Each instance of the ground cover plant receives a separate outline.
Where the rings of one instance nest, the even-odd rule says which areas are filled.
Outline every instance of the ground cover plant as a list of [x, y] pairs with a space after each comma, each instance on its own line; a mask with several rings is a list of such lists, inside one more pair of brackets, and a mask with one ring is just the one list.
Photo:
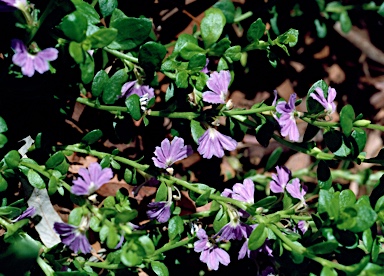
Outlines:
[[217, 1], [197, 0], [193, 1], [41, 0], [0, 0], [1, 39], [0, 44], [0, 200], [0, 275], [213, 275], [237, 273], [250, 275], [384, 275], [383, 221], [384, 213], [383, 89], [384, 54], [381, 36], [384, 24], [384, 4], [380, 1]]

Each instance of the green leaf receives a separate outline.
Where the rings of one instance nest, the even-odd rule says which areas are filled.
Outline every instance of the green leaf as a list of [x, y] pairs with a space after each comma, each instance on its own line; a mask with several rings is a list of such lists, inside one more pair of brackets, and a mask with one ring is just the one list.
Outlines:
[[277, 147], [271, 154], [267, 161], [264, 171], [268, 171], [273, 167], [275, 166], [279, 159], [283, 151], [282, 147]]
[[175, 216], [171, 218], [168, 223], [168, 235], [170, 240], [174, 240], [177, 236], [179, 236], [183, 233], [184, 229], [184, 226], [182, 218], [179, 216]]
[[353, 127], [353, 122], [355, 118], [355, 114], [354, 110], [352, 106], [348, 104], [343, 107], [340, 113], [340, 124], [343, 132], [347, 137], [351, 134]]
[[358, 147], [359, 152], [362, 152], [364, 149], [367, 139], [367, 135], [365, 131], [363, 129], [355, 127], [351, 134], [351, 138], [352, 136], [354, 140], [355, 140]]
[[65, 157], [65, 156], [62, 151], [59, 151], [54, 154], [47, 160], [45, 164], [48, 169], [54, 168], [59, 165], [64, 161]]
[[[187, 43], [193, 44], [197, 46], [198, 43], [196, 38], [193, 36], [192, 35], [183, 33], [184, 34], [180, 34], [177, 41], [176, 42], [173, 52], [177, 52], [176, 53], [180, 52], [184, 45]], [[204, 50], [200, 48], [203, 52]]]
[[3, 148], [4, 146], [8, 141], [7, 137], [5, 135], [1, 134], [0, 135], [0, 148]]
[[119, 213], [115, 216], [115, 220], [116, 224], [125, 224], [130, 221], [137, 217], [138, 213], [137, 210], [126, 210]]
[[241, 50], [241, 46], [236, 45], [229, 48], [225, 51], [224, 55], [229, 58], [233, 61], [238, 61], [240, 60], [242, 55]]
[[114, 41], [117, 36], [118, 32], [116, 29], [112, 28], [103, 28], [94, 33], [90, 36], [86, 37], [91, 41], [92, 47], [93, 48], [102, 48], [109, 45], [110, 43]]
[[340, 15], [340, 19], [341, 28], [344, 33], [348, 33], [351, 29], [352, 27], [352, 23], [350, 18], [347, 12], [348, 11], [343, 11]]
[[317, 170], [317, 174], [318, 182], [320, 189], [324, 189], [328, 190], [332, 185], [332, 179], [331, 175], [330, 170], [326, 162], [320, 159]]
[[260, 248], [264, 243], [266, 239], [268, 236], [268, 232], [265, 226], [265, 224], [261, 223], [252, 231], [252, 232], [249, 238], [248, 244], [248, 248], [251, 250], [256, 250]]
[[69, 53], [74, 60], [75, 60], [75, 62], [79, 64], [84, 62], [85, 58], [85, 54], [83, 48], [82, 49], [82, 44], [74, 41], [71, 41], [69, 45]]
[[87, 26], [88, 26], [86, 17], [81, 13], [78, 11], [76, 11], [70, 14], [69, 14], [63, 18], [61, 23], [59, 26], [60, 28], [67, 37], [77, 42], [81, 42], [86, 38], [86, 34]]
[[357, 210], [357, 214], [356, 225], [355, 225], [349, 229], [351, 231], [356, 233], [361, 232], [369, 228], [375, 223], [377, 216], [376, 212], [373, 210], [370, 204], [368, 196], [363, 195], [365, 196], [360, 197], [358, 201], [356, 202], [355, 207]]
[[93, 231], [98, 232], [99, 232], [101, 228], [100, 221], [101, 223], [100, 219], [95, 216], [91, 216], [90, 221], [90, 227]]
[[378, 14], [384, 17], [384, 1], [380, 6], [377, 12], [378, 12]]
[[202, 206], [208, 203], [209, 196], [211, 195], [212, 191], [208, 190], [202, 194], [197, 198], [195, 202], [196, 206]]
[[5, 191], [8, 187], [8, 185], [7, 181], [3, 178], [2, 174], [0, 174], [0, 192], [1, 192]]
[[104, 103], [109, 104], [113, 104], [118, 98], [121, 94], [121, 89], [124, 83], [128, 80], [128, 76], [125, 70], [121, 69], [114, 73], [114, 74], [106, 83], [103, 93], [102, 98]]
[[21, 214], [21, 210], [19, 208], [8, 206], [4, 206], [0, 207], [0, 216], [5, 216], [11, 218], [19, 216]]
[[339, 197], [339, 201], [340, 209], [343, 209], [354, 205], [356, 201], [356, 197], [354, 193], [351, 190], [347, 189], [342, 191], [341, 192]]
[[82, 138], [81, 142], [85, 143], [89, 145], [97, 142], [103, 135], [102, 131], [98, 129], [96, 129], [89, 132]]
[[51, 176], [48, 183], [48, 194], [51, 195], [52, 195], [57, 191], [58, 185], [59, 180], [54, 176]]
[[344, 134], [339, 131], [336, 130], [332, 130], [327, 132], [324, 134], [324, 139], [325, 143], [330, 150], [336, 155], [341, 157], [345, 157], [348, 156], [351, 152], [351, 150], [348, 146], [349, 144], [347, 139]]
[[14, 169], [17, 168], [20, 162], [20, 154], [15, 150], [11, 150], [11, 151], [7, 153], [4, 157], [4, 160], [6, 164], [10, 169]]
[[176, 74], [176, 79], [175, 83], [178, 88], [187, 88], [188, 86], [188, 78], [189, 76], [187, 71], [185, 70], [181, 71]]
[[129, 184], [131, 183], [133, 175], [132, 171], [128, 168], [126, 168], [124, 174], [124, 180]]
[[28, 180], [30, 184], [34, 187], [39, 189], [43, 189], [45, 188], [45, 184], [44, 181], [38, 173], [31, 169], [29, 169], [27, 175]]
[[153, 271], [154, 271], [156, 275], [161, 276], [169, 276], [169, 272], [167, 267], [162, 263], [158, 261], [151, 261], [151, 267]]
[[85, 85], [91, 82], [94, 76], [94, 68], [95, 66], [93, 57], [87, 52], [84, 52], [85, 56], [85, 59], [83, 63], [80, 63], [81, 77], [81, 79]]
[[256, 129], [256, 138], [259, 143], [264, 147], [267, 147], [269, 144], [269, 142], [272, 137], [274, 130], [274, 124], [271, 120], [267, 119], [265, 123], [260, 126], [259, 125]]
[[138, 121], [141, 117], [142, 116], [141, 113], [140, 98], [137, 94], [133, 94], [126, 99], [125, 104], [130, 114], [134, 120]]
[[326, 212], [332, 220], [333, 219], [337, 219], [339, 214], [339, 208], [340, 210], [339, 203], [339, 192], [334, 192], [330, 190], [323, 190], [323, 189], [319, 191], [319, 199], [318, 210], [319, 214]]
[[165, 100], [166, 102], [170, 100], [174, 95], [174, 86], [172, 82], [171, 82], [168, 87], [166, 91], [165, 98]]
[[218, 8], [222, 11], [226, 19], [226, 21], [229, 25], [230, 24], [234, 23], [235, 13], [235, 7], [232, 1], [230, 0], [221, 0], [217, 2], [216, 2], [213, 7]]
[[142, 246], [144, 250], [146, 255], [150, 255], [154, 253], [155, 249], [155, 247], [152, 241], [148, 236], [144, 235], [139, 238], [140, 245]]
[[288, 47], [293, 47], [297, 44], [298, 38], [299, 33], [298, 30], [294, 29], [291, 28], [283, 34], [278, 36], [277, 39], [278, 43], [287, 44], [290, 46]]
[[213, 223], [213, 227], [216, 233], [220, 231], [223, 226], [229, 222], [229, 220], [227, 212], [221, 207], [217, 214], [216, 215]]
[[206, 59], [207, 61], [205, 54], [198, 54], [194, 56], [193, 56], [190, 60], [188, 64], [188, 68], [186, 69], [191, 70], [199, 71], [201, 70], [205, 67], [206, 63]]
[[108, 75], [104, 70], [100, 70], [95, 76], [93, 80], [91, 88], [92, 94], [93, 96], [97, 97], [101, 95], [109, 79]]
[[162, 45], [158, 43], [151, 41], [149, 41], [140, 47], [138, 58], [139, 64], [146, 72], [154, 72], [160, 69], [161, 65], [162, 62], [167, 52], [166, 48]]
[[118, 243], [119, 241], [119, 236], [118, 236], [116, 228], [114, 226], [110, 226], [108, 230], [108, 234], [106, 242], [107, 247], [111, 249], [114, 249]]
[[321, 273], [320, 276], [336, 276], [338, 275], [335, 269], [325, 266], [324, 266], [322, 270], [321, 269]]
[[202, 72], [198, 72], [198, 76], [196, 78], [195, 88], [199, 91], [202, 91], [206, 85], [206, 81], [207, 82], [209, 78], [208, 75]]
[[209, 8], [205, 13], [205, 17], [202, 19], [200, 27], [201, 31], [201, 35], [203, 39], [205, 48], [209, 47], [219, 39], [222, 33], [224, 27], [226, 23], [226, 19], [223, 13], [220, 9], [216, 8]]
[[373, 245], [373, 241], [372, 232], [370, 228], [367, 229], [363, 231], [362, 237], [363, 243], [368, 252], [372, 252], [371, 251]]
[[155, 202], [166, 201], [167, 199], [168, 189], [166, 184], [165, 183], [161, 183], [157, 191], [155, 200], [157, 201]]
[[338, 246], [338, 244], [337, 242], [327, 241], [326, 242], [322, 242], [308, 247], [307, 248], [308, 253], [314, 255], [328, 254], [333, 252]]
[[208, 53], [208, 55], [212, 56], [216, 56], [221, 57], [230, 46], [231, 42], [228, 38], [223, 38], [218, 42], [212, 45], [209, 50]]
[[8, 129], [7, 125], [4, 119], [0, 116], [0, 133], [6, 132]]
[[79, 226], [83, 217], [84, 212], [83, 208], [74, 208], [70, 213], [68, 217], [68, 223], [72, 225]]
[[195, 120], [191, 120], [190, 127], [191, 125], [191, 131], [193, 139], [194, 140], [197, 145], [198, 143], [198, 139], [204, 134], [206, 130], [201, 126], [200, 122]]
[[263, 36], [266, 29], [266, 25], [263, 23], [261, 18], [258, 18], [256, 21], [251, 24], [247, 32], [247, 38], [251, 43], [256, 42]]
[[98, 24], [100, 21], [100, 17], [96, 10], [89, 4], [87, 2], [80, 0], [71, 0], [71, 1], [75, 6], [77, 11], [78, 11], [83, 15], [85, 16], [88, 22], [88, 24]]
[[118, 34], [115, 41], [111, 43], [108, 47], [112, 49], [123, 50], [130, 50], [135, 48], [143, 43], [148, 37], [152, 29], [152, 23], [150, 19], [144, 18], [138, 18], [126, 17], [120, 10], [116, 9], [112, 15], [112, 19], [110, 24], [110, 28], [114, 28], [118, 30]]
[[104, 18], [112, 14], [112, 12], [116, 9], [118, 5], [118, 1], [116, 0], [98, 0], [99, 4], [100, 10]]
[[195, 44], [190, 42], [185, 42], [181, 47], [180, 52], [179, 52], [181, 57], [186, 60], [189, 60], [193, 57], [198, 54], [205, 54], [206, 52], [206, 51]]

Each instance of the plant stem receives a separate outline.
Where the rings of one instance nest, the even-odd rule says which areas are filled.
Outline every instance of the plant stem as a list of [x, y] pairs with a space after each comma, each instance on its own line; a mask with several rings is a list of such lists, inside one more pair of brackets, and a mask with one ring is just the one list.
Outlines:
[[253, 114], [260, 113], [268, 111], [275, 111], [275, 107], [273, 106], [265, 106], [263, 107], [258, 108], [243, 110], [229, 110], [223, 111], [223, 114], [228, 116], [237, 115], [248, 115]]
[[156, 111], [150, 110], [152, 111], [148, 112], [148, 116], [162, 117], [175, 118], [180, 118], [185, 119], [192, 120], [200, 116], [201, 114], [197, 112], [170, 112], [160, 111]]
[[234, 19], [234, 23], [237, 23], [250, 17], [254, 14], [253, 13], [252, 11], [249, 11], [235, 18]]
[[154, 251], [154, 253], [150, 256], [149, 257], [155, 256], [160, 254], [178, 247], [183, 246], [187, 244], [192, 240], [195, 238], [193, 237], [182, 240], [178, 242], [174, 243], [173, 242], [165, 244], [164, 246]]
[[[48, 178], [49, 178], [53, 175], [47, 171], [42, 167], [36, 164], [31, 163], [22, 161], [21, 160], [20, 165], [21, 165], [29, 168], [34, 170], [44, 176]], [[71, 186], [64, 181], [60, 179], [59, 180], [60, 184], [69, 191], [71, 190]]]
[[277, 226], [273, 224], [268, 224], [268, 228], [273, 231], [274, 234], [278, 237], [287, 245], [294, 251], [300, 254], [304, 254], [306, 252], [306, 248], [293, 242], [287, 237], [283, 234]]
[[47, 276], [51, 276], [55, 275], [55, 273], [53, 269], [39, 256], [37, 259], [37, 262], [40, 267]]
[[120, 52], [119, 51], [110, 49], [106, 47], [103, 48], [103, 49], [113, 55], [121, 59], [124, 59], [134, 63], [138, 63], [138, 58], [133, 57]]
[[87, 106], [101, 110], [112, 112], [116, 111], [129, 113], [128, 109], [126, 107], [118, 106], [117, 106], [97, 105], [86, 98], [84, 98], [80, 97], [75, 100], [78, 102], [87, 105]]
[[107, 262], [85, 262], [84, 265], [94, 267], [106, 269], [117, 269], [126, 268], [126, 266], [122, 264], [110, 264]]
[[70, 146], [66, 146], [62, 149], [67, 150], [82, 153], [89, 154], [96, 157], [101, 158], [101, 159], [107, 156], [109, 156], [115, 160], [140, 170], [144, 171], [149, 168], [149, 165], [143, 165], [131, 160], [119, 156], [115, 156], [108, 153], [101, 152], [94, 150], [87, 149], [83, 149], [73, 145], [68, 145]]
[[7, 221], [0, 217], [0, 225], [5, 226], [3, 227], [8, 228], [11, 224], [7, 222]]

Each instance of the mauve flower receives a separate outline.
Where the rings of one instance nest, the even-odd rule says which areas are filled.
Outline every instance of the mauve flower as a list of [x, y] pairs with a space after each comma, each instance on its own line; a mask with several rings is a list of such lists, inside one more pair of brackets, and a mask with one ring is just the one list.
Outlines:
[[26, 1], [27, 0], [0, 0], [0, 12], [8, 12], [13, 11], [16, 9], [18, 9], [24, 11], [26, 10], [28, 5]]
[[209, 91], [203, 92], [202, 97], [203, 97], [203, 101], [210, 103], [219, 104], [224, 104], [228, 94], [228, 87], [230, 83], [231, 79], [231, 76], [229, 71], [228, 71], [223, 70], [218, 73], [219, 72], [213, 72], [207, 82], [207, 86], [212, 91]]
[[325, 99], [324, 92], [320, 87], [316, 87], [314, 92], [310, 94], [310, 97], [314, 99], [320, 103], [324, 108], [327, 114], [332, 114], [336, 109], [336, 107], [334, 102], [336, 95], [337, 94], [335, 89], [330, 87], [328, 89], [328, 94], [327, 99]]
[[297, 227], [301, 232], [302, 234], [306, 234], [305, 233], [308, 229], [309, 225], [306, 221], [302, 220], [300, 220], [297, 225]]
[[233, 186], [232, 190], [226, 188], [222, 193], [221, 195], [227, 197], [231, 198], [248, 203], [253, 204], [254, 202], [254, 184], [252, 180], [250, 179], [244, 179], [243, 184], [239, 183], [237, 183]]
[[49, 70], [49, 61], [57, 60], [58, 54], [58, 50], [54, 48], [48, 48], [41, 51], [34, 55], [29, 53], [26, 47], [22, 41], [18, 39], [12, 39], [12, 48], [14, 49], [15, 53], [12, 58], [13, 63], [21, 68], [22, 74], [31, 77], [35, 74], [35, 70], [41, 74]]
[[71, 192], [76, 195], [90, 195], [100, 188], [100, 187], [106, 183], [113, 177], [113, 173], [110, 168], [106, 168], [102, 169], [99, 163], [95, 162], [89, 165], [88, 169], [82, 168], [79, 169], [79, 173], [80, 177], [73, 181], [73, 185], [71, 189]]
[[276, 168], [277, 174], [272, 174], [272, 180], [270, 183], [270, 190], [275, 193], [283, 193], [286, 186], [288, 182], [291, 177], [291, 173], [289, 169], [288, 170], [285, 166], [279, 167], [281, 166], [276, 166]]
[[154, 153], [157, 156], [152, 158], [153, 161], [156, 167], [166, 169], [176, 162], [185, 158], [188, 157], [188, 153], [192, 153], [189, 147], [184, 144], [184, 138], [174, 137], [171, 143], [166, 137], [161, 143], [161, 147], [157, 146]]
[[220, 229], [220, 231], [214, 236], [219, 236], [218, 241], [225, 240], [229, 240], [233, 239], [236, 240], [240, 240], [244, 237], [247, 238], [252, 231], [252, 228], [248, 225], [240, 221], [240, 214], [238, 210], [232, 208], [227, 211], [230, 218], [230, 221]]
[[220, 132], [213, 128], [208, 128], [205, 132], [198, 140], [199, 146], [197, 150], [204, 158], [210, 159], [214, 155], [220, 158], [224, 156], [224, 149], [231, 151], [236, 149], [238, 143], [234, 139], [226, 135], [221, 134]]
[[149, 100], [155, 97], [154, 93], [154, 89], [150, 87], [147, 85], [140, 85], [136, 79], [135, 81], [131, 81], [126, 83], [122, 86], [121, 92], [121, 96], [119, 97], [123, 97], [127, 98], [132, 95], [135, 94], [139, 96], [140, 98], [146, 95], [147, 95], [148, 99]]
[[279, 116], [275, 116], [275, 118], [278, 122], [281, 128], [281, 135], [285, 137], [285, 136], [289, 136], [290, 141], [298, 141], [299, 139], [299, 133], [294, 114], [295, 114], [295, 107], [296, 95], [294, 92], [290, 97], [288, 102], [281, 101], [277, 103], [276, 107], [276, 111], [281, 115]]
[[173, 201], [161, 201], [159, 202], [152, 202], [148, 204], [148, 207], [150, 209], [146, 212], [148, 217], [151, 219], [157, 219], [160, 223], [164, 223], [168, 221], [171, 215], [171, 211], [170, 209], [172, 202]]
[[86, 236], [85, 235], [85, 231], [80, 229], [80, 227], [75, 226], [68, 224], [60, 222], [55, 222], [54, 225], [54, 229], [60, 236], [62, 243], [63, 243], [68, 246], [76, 254], [79, 250], [80, 251], [85, 254], [91, 252], [91, 246]]
[[[256, 258], [257, 254], [259, 253], [263, 253], [270, 257], [273, 257], [272, 252], [273, 252], [270, 246], [270, 243], [268, 239], [266, 239], [264, 243], [261, 247], [256, 250], [252, 250], [252, 251], [248, 248], [249, 238], [247, 238], [243, 244], [239, 252], [238, 256], [238, 260], [242, 259], [247, 255], [248, 258]], [[255, 225], [251, 226], [253, 227], [253, 228], [257, 226]]]
[[16, 222], [28, 217], [32, 217], [35, 213], [36, 211], [35, 207], [31, 206], [29, 207], [19, 216], [12, 220], [14, 222]]
[[306, 187], [302, 187], [298, 178], [294, 178], [291, 183], [287, 184], [286, 189], [291, 196], [295, 198], [299, 199], [303, 202], [305, 202], [304, 196], [306, 193]]
[[226, 266], [230, 263], [230, 258], [228, 253], [224, 250], [220, 248], [215, 244], [210, 242], [206, 233], [204, 229], [198, 229], [197, 236], [199, 240], [194, 243], [194, 252], [201, 252], [200, 261], [205, 262], [210, 270], [217, 270], [220, 263]]

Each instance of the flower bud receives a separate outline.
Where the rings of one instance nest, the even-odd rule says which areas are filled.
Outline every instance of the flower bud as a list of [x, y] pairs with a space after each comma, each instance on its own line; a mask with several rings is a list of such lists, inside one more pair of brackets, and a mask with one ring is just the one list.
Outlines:
[[364, 127], [368, 126], [371, 122], [372, 121], [368, 120], [362, 119], [364, 120], [358, 120], [353, 123], [354, 126], [359, 127]]

